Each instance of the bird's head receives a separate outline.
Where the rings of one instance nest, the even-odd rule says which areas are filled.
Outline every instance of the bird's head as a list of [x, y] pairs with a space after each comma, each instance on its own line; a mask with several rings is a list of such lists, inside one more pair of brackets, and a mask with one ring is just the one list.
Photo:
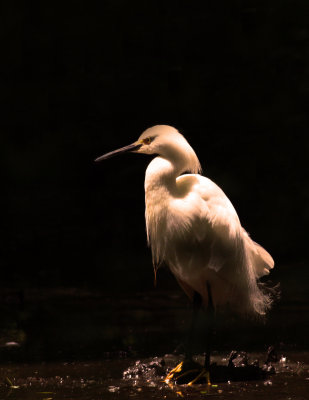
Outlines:
[[156, 125], [144, 131], [139, 138], [137, 142], [140, 146], [135, 152], [146, 154], [157, 154], [161, 156], [166, 156], [173, 151], [177, 153], [177, 147], [181, 147], [181, 142], [183, 142], [183, 145], [188, 144], [184, 137], [174, 128], [170, 126], [166, 125]]
[[155, 154], [168, 159], [175, 163], [180, 161], [185, 162], [186, 167], [185, 169], [194, 172], [198, 172], [200, 169], [200, 164], [193, 150], [182, 134], [179, 133], [177, 129], [167, 125], [156, 125], [144, 131], [138, 139], [138, 140], [130, 145], [121, 148], [98, 157], [95, 161], [98, 162], [122, 153], [129, 152], [148, 154]]

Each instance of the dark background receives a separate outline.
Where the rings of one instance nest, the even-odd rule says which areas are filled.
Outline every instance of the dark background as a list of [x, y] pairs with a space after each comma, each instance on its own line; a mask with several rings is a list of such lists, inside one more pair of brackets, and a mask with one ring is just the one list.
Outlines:
[[[147, 247], [144, 220], [144, 171], [150, 159], [146, 156], [128, 154], [97, 165], [92, 161], [99, 155], [135, 141], [145, 128], [156, 124], [172, 124], [185, 135], [200, 159], [204, 173], [222, 187], [234, 205], [244, 226], [256, 241], [262, 244], [273, 256], [276, 262], [273, 280], [282, 282], [283, 288], [292, 285], [305, 298], [308, 285], [307, 260], [308, 236], [306, 232], [309, 220], [307, 171], [309, 84], [309, 1], [216, 0], [200, 2], [180, 0], [162, 2], [113, 0], [94, 2], [76, 1], [25, 3], [22, 8], [12, 1], [2, 6], [0, 79], [1, 127], [0, 145], [2, 166], [1, 269], [1, 287], [16, 289], [54, 287], [72, 287], [95, 288], [104, 293], [132, 293], [154, 289], [150, 251]], [[158, 279], [160, 287], [177, 287], [168, 272], [163, 270]]]

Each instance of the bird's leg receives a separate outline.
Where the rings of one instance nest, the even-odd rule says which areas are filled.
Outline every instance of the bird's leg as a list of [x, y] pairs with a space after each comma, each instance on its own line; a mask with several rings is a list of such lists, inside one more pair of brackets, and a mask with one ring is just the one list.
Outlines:
[[207, 322], [206, 343], [206, 352], [204, 366], [205, 369], [207, 374], [207, 383], [210, 384], [209, 372], [210, 370], [210, 362], [211, 346], [212, 342], [214, 325], [215, 315], [214, 305], [212, 297], [211, 288], [209, 282], [207, 282], [208, 299], [208, 303], [206, 311]]
[[192, 360], [193, 351], [194, 335], [196, 330], [196, 326], [198, 314], [201, 308], [202, 302], [202, 298], [200, 294], [196, 292], [194, 292], [193, 299], [193, 310], [191, 323], [189, 333], [187, 340], [187, 343], [185, 349], [185, 360]]
[[208, 302], [206, 312], [207, 321], [206, 344], [206, 350], [204, 366], [202, 367], [192, 359], [196, 327], [198, 314], [202, 304], [202, 299], [199, 293], [195, 292], [193, 299], [193, 311], [191, 323], [185, 353], [185, 359], [173, 369], [169, 373], [165, 378], [165, 382], [168, 383], [171, 381], [178, 383], [186, 383], [190, 385], [198, 383], [202, 380], [206, 380], [207, 385], [211, 385], [210, 378], [210, 363], [211, 345], [213, 333], [214, 321], [214, 305], [210, 286], [207, 282]]
[[207, 283], [208, 297], [208, 305], [206, 310], [207, 322], [207, 327], [206, 340], [207, 338], [206, 346], [205, 367], [205, 368], [209, 369], [210, 365], [210, 361], [211, 345], [213, 335], [214, 323], [214, 314], [215, 316], [214, 310], [214, 306], [212, 297], [211, 290], [209, 283]]
[[202, 304], [202, 299], [199, 293], [194, 292], [193, 299], [193, 310], [191, 323], [185, 349], [185, 359], [174, 368], [169, 373], [164, 380], [167, 384], [171, 380], [179, 382], [187, 382], [191, 380], [196, 374], [199, 375], [200, 371], [200, 367], [197, 363], [192, 360], [193, 350], [193, 346], [195, 333], [198, 314]]
[[205, 357], [204, 366], [200, 372], [188, 385], [191, 385], [197, 382], [201, 379], [205, 379], [207, 384], [211, 386], [210, 377], [210, 363], [211, 345], [213, 333], [214, 321], [214, 306], [212, 297], [211, 290], [209, 283], [207, 281], [208, 303], [206, 310], [207, 325], [206, 338], [206, 352]]

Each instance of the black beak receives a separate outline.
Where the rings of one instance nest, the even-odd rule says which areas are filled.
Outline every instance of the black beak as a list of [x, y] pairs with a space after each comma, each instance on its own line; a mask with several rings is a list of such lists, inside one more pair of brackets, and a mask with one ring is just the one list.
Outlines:
[[143, 145], [134, 143], [129, 145], [113, 151], [105, 154], [99, 157], [94, 160], [95, 162], [99, 162], [112, 157], [116, 155], [124, 153], [133, 151], [138, 149]]

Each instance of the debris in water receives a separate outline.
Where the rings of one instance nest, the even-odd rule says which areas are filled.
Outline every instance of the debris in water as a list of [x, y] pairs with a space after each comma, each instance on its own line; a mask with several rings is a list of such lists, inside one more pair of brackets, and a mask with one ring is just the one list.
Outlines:
[[5, 345], [5, 347], [20, 347], [20, 344], [16, 342], [12, 341], [8, 342], [6, 342]]
[[248, 365], [248, 357], [246, 352], [240, 351], [242, 352], [232, 351], [230, 354], [228, 362], [228, 366], [231, 367], [247, 367]]
[[267, 358], [265, 362], [267, 364], [274, 362], [277, 363], [279, 359], [275, 349], [274, 346], [270, 346], [267, 351]]
[[119, 391], [120, 387], [114, 386], [109, 386], [108, 389], [109, 392], [115, 392]]
[[165, 372], [165, 363], [163, 359], [156, 357], [152, 361], [144, 363], [139, 360], [135, 362], [134, 366], [129, 367], [126, 371], [123, 372], [123, 379], [130, 379], [134, 378], [137, 379], [142, 377], [148, 380], [154, 379], [159, 376], [160, 377], [164, 376]]

